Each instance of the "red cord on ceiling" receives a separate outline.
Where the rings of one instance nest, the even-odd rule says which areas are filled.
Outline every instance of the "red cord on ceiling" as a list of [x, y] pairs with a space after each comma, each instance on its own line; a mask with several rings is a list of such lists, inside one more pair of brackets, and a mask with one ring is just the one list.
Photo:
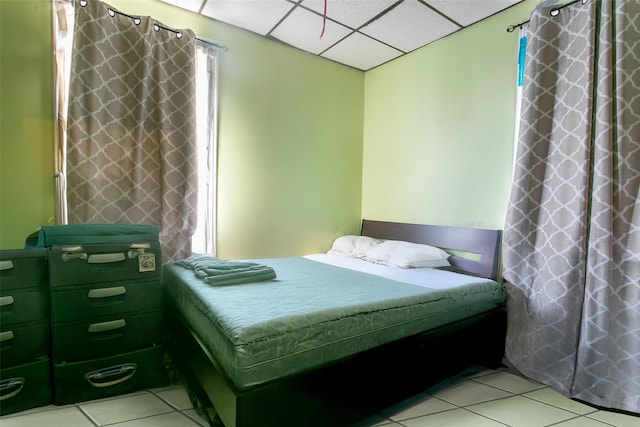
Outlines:
[[326, 22], [327, 12], [327, 0], [324, 0], [324, 4], [323, 21], [322, 30], [320, 36], [321, 39], [324, 35]]

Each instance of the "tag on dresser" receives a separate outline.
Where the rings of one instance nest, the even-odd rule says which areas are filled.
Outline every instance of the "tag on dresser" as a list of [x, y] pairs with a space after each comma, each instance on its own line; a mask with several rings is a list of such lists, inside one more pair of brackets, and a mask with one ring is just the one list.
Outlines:
[[142, 253], [138, 255], [139, 272], [148, 272], [156, 270], [156, 261], [154, 253]]

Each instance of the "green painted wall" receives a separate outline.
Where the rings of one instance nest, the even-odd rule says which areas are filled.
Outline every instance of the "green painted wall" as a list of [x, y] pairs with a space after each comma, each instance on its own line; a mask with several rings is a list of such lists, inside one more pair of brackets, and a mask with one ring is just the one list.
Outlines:
[[53, 221], [54, 214], [53, 145], [53, 127], [51, 29], [50, 7], [47, 1], [35, 1], [25, 2], [21, 0], [0, 0], [0, 249], [22, 248], [24, 244], [25, 237], [40, 225]]
[[[506, 26], [526, 20], [539, 0], [529, 0], [478, 24], [365, 74], [246, 32], [195, 15], [154, 0], [112, 0], [108, 3], [125, 12], [151, 16], [175, 28], [192, 28], [201, 37], [222, 42], [231, 48], [220, 56], [218, 256], [225, 258], [271, 257], [324, 251], [336, 235], [358, 232], [360, 217], [414, 222], [502, 228], [508, 197], [512, 159], [517, 33], [505, 33]], [[0, 249], [22, 247], [25, 235], [53, 219], [54, 211], [51, 33], [49, 0], [30, 0], [27, 8], [22, 0], [1, 0], [0, 5], [0, 119]]]
[[508, 200], [512, 166], [516, 84], [517, 32], [507, 34], [506, 27], [526, 20], [538, 1], [530, 0], [365, 74], [365, 109], [362, 212], [364, 218], [435, 224], [495, 228], [503, 228]]
[[[362, 161], [364, 73], [314, 56], [241, 30], [200, 17], [154, 0], [113, 0], [106, 2], [126, 13], [152, 16], [170, 27], [193, 29], [200, 37], [225, 43], [230, 49], [220, 56], [219, 143], [218, 255], [223, 258], [261, 257], [292, 255], [326, 250], [336, 235], [357, 232], [360, 220]], [[30, 207], [24, 197], [7, 204], [3, 195], [0, 249], [23, 244], [25, 234], [49, 219], [53, 212], [52, 145], [49, 127], [34, 149], [26, 152], [24, 147], [35, 145], [27, 128], [3, 132], [3, 165], [2, 194], [10, 187], [16, 196], [29, 191], [44, 214], [24, 216], [22, 212]], [[24, 87], [51, 81], [49, 0], [29, 1], [39, 9], [38, 20], [34, 22], [33, 7], [26, 8], [21, 0], [6, 2], [2, 0], [0, 5], [2, 16], [2, 73], [24, 74], [20, 79]], [[6, 52], [5, 21], [22, 34], [26, 27], [44, 26], [30, 34], [34, 52]], [[30, 102], [39, 120], [51, 119], [52, 91], [48, 86]], [[30, 112], [19, 112], [17, 120], [3, 109], [2, 118], [9, 128], [21, 120], [31, 127]], [[43, 179], [28, 178], [33, 190], [18, 179], [36, 162]], [[11, 91], [15, 102], [23, 95], [17, 87]], [[13, 165], [5, 178], [4, 163]], [[20, 139], [11, 138], [10, 132], [19, 133]]]

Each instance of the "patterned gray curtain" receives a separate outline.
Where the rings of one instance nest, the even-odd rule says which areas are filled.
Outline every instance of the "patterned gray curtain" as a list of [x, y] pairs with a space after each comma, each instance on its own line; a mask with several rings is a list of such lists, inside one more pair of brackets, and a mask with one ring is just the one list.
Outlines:
[[75, 24], [69, 94], [67, 176], [69, 223], [143, 223], [159, 225], [164, 260], [184, 258], [191, 253], [190, 240], [196, 225], [197, 183], [195, 108], [195, 36], [190, 30], [172, 31], [147, 17], [136, 18], [122, 14], [98, 0], [77, 2], [75, 9]]
[[519, 137], [513, 186], [504, 233], [503, 259], [509, 297], [506, 357], [521, 372], [571, 397], [602, 406], [640, 413], [640, 1], [587, 0], [562, 8], [557, 16], [551, 16], [549, 7], [534, 11], [527, 29], [528, 42]]

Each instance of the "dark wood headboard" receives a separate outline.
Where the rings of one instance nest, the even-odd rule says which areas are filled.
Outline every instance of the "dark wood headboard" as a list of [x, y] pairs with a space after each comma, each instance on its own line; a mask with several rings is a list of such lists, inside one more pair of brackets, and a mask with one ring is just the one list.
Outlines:
[[465, 258], [454, 254], [450, 256], [449, 261], [453, 267], [466, 273], [496, 280], [500, 280], [500, 249], [502, 230], [479, 229], [459, 227], [415, 224], [375, 221], [363, 219], [362, 224], [361, 235], [388, 240], [399, 240], [435, 246], [448, 251], [470, 253], [479, 256], [479, 260]]

